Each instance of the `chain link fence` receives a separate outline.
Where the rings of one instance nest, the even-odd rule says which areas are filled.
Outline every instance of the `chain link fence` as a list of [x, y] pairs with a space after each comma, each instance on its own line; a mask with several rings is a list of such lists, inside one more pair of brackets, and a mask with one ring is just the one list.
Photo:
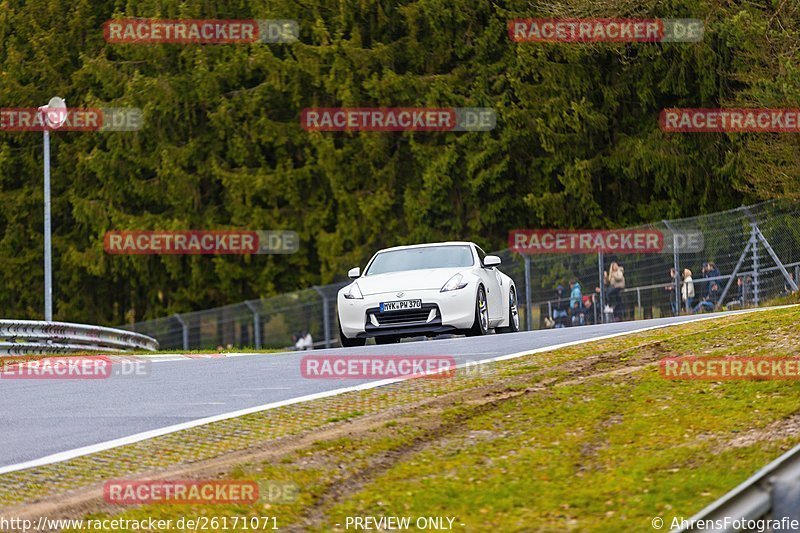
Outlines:
[[[716, 309], [758, 306], [771, 299], [791, 292], [800, 278], [800, 205], [778, 202], [770, 202], [708, 215], [660, 222], [628, 229], [656, 229], [667, 235], [701, 232], [704, 243], [701, 251], [639, 254], [562, 254], [522, 256], [508, 249], [494, 253], [502, 258], [501, 270], [515, 280], [519, 294], [521, 326], [525, 329], [540, 329], [553, 326], [554, 311], [562, 309], [569, 296], [569, 281], [575, 279], [581, 284], [583, 301], [591, 310], [585, 318], [587, 323], [600, 323], [615, 320], [637, 320], [691, 313], [715, 281], [719, 288], [714, 304]], [[121, 327], [156, 338], [162, 349], [285, 348], [294, 346], [293, 337], [301, 332], [310, 332], [315, 347], [338, 346], [337, 291], [349, 282], [332, 284], [237, 304], [136, 323]], [[608, 293], [603, 281], [603, 273], [613, 261], [624, 267], [625, 287], [615, 298], [613, 312], [608, 312]], [[681, 299], [684, 268], [693, 273], [695, 297], [691, 303]], [[705, 263], [713, 263], [718, 271], [703, 273]], [[555, 295], [558, 284], [566, 288], [561, 300]], [[679, 273], [677, 279], [671, 277], [671, 267]], [[572, 325], [568, 320], [556, 325]]]

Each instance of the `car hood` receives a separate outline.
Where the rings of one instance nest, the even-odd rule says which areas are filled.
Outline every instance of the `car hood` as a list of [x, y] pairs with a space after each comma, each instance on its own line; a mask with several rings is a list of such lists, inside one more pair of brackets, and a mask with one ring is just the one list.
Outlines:
[[363, 295], [371, 295], [385, 293], [418, 290], [438, 290], [454, 275], [469, 269], [459, 268], [442, 268], [436, 269], [415, 270], [389, 273], [370, 276], [362, 276], [356, 280]]

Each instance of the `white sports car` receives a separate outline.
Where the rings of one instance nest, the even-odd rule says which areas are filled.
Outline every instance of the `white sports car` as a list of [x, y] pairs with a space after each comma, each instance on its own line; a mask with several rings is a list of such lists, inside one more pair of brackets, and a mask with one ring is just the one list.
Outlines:
[[441, 243], [394, 247], [379, 251], [370, 259], [362, 275], [358, 266], [347, 273], [354, 281], [339, 291], [337, 301], [341, 344], [346, 347], [364, 345], [368, 337], [375, 337], [377, 344], [397, 343], [401, 337], [450, 333], [473, 335], [486, 335], [493, 327], [499, 332], [519, 332], [517, 294], [513, 280], [497, 268], [501, 261], [499, 257], [485, 254], [476, 244], [468, 242], [445, 242]]

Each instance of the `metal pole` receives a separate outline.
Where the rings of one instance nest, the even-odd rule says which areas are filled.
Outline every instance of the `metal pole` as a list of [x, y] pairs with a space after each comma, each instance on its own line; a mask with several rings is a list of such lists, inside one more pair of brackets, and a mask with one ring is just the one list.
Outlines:
[[605, 323], [606, 319], [605, 312], [604, 280], [604, 257], [602, 251], [598, 251], [598, 266], [600, 294], [600, 310], [601, 322]]
[[[752, 245], [752, 241], [749, 241], [742, 253], [727, 282], [725, 287], [720, 295], [718, 300], [715, 305], [715, 310], [721, 307], [727, 294], [731, 287]], [[743, 295], [746, 295], [746, 285], [742, 285], [744, 286]], [[746, 276], [742, 281], [746, 284]]]
[[751, 235], [752, 251], [753, 273], [754, 271], [753, 279], [754, 301], [755, 308], [759, 306], [759, 267], [758, 244], [756, 224], [751, 224], [752, 230]]
[[44, 270], [45, 308], [45, 321], [53, 321], [52, 300], [52, 268], [51, 245], [51, 201], [50, 178], [50, 152], [49, 131], [45, 125], [44, 134]]
[[261, 333], [260, 320], [260, 315], [254, 304], [250, 301], [246, 301], [245, 304], [250, 309], [253, 314], [254, 337], [255, 349], [261, 349], [262, 345]]
[[640, 312], [642, 316], [642, 320], [644, 317], [644, 313], [642, 308], [641, 299], [641, 293], [640, 288], [637, 288], [637, 302], [639, 310], [639, 314]]
[[322, 289], [318, 286], [313, 286], [314, 290], [322, 297], [323, 301], [323, 324], [325, 340], [325, 347], [330, 349], [331, 342], [330, 325], [328, 308], [329, 298]]
[[531, 260], [529, 255], [524, 255], [524, 268], [525, 274], [526, 296], [526, 321], [527, 331], [532, 331], [532, 319], [531, 286]]
[[182, 330], [182, 339], [183, 349], [189, 351], [189, 333], [187, 324], [180, 315], [176, 313], [173, 315], [178, 321], [181, 326]]
[[331, 338], [329, 316], [329, 311], [328, 307], [329, 299], [326, 294], [323, 297], [323, 305], [324, 311], [323, 322], [325, 338], [325, 347], [330, 349], [331, 345]]
[[674, 268], [675, 270], [674, 287], [675, 306], [676, 314], [680, 314], [681, 302], [680, 278], [681, 274], [679, 271], [680, 268], [679, 263], [679, 255], [677, 243], [677, 234], [673, 233], [673, 244]]

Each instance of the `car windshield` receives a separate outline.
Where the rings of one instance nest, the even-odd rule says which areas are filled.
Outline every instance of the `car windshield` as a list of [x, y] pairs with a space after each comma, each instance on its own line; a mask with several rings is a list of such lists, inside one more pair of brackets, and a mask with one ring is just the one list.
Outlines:
[[415, 248], [382, 252], [377, 254], [365, 275], [375, 275], [393, 272], [437, 268], [469, 267], [473, 265], [474, 261], [470, 247], [465, 245], [440, 246]]

